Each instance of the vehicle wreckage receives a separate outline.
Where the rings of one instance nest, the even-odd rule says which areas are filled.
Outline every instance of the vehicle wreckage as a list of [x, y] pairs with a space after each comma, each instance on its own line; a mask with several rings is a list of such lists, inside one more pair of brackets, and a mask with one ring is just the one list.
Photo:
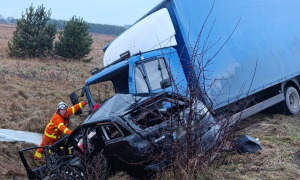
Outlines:
[[[83, 156], [88, 159], [94, 158], [97, 154], [101, 153], [105, 156], [110, 167], [126, 167], [137, 164], [147, 170], [158, 170], [163, 167], [168, 165], [172, 160], [173, 148], [175, 141], [181, 147], [185, 146], [185, 136], [188, 132], [194, 144], [198, 144], [196, 153], [202, 153], [210, 151], [221, 140], [222, 136], [221, 126], [215, 122], [202, 102], [190, 101], [188, 98], [164, 92], [159, 93], [127, 94], [117, 94], [108, 99], [98, 108], [89, 115], [87, 119], [70, 134], [49, 147], [44, 149], [44, 156], [46, 156], [46, 164], [35, 169], [30, 169], [23, 152], [38, 148], [34, 147], [20, 150], [19, 154], [27, 172], [29, 179], [43, 179], [61, 177], [62, 173], [69, 177], [74, 176], [75, 177], [85, 176], [85, 165], [81, 157]], [[66, 169], [62, 167], [70, 167]]]

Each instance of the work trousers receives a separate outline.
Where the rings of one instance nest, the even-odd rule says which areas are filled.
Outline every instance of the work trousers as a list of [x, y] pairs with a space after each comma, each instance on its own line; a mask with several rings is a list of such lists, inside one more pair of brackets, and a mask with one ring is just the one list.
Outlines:
[[[56, 139], [50, 138], [44, 134], [43, 137], [42, 141], [40, 145], [40, 147], [49, 146], [53, 144], [59, 140], [60, 139]], [[40, 160], [42, 158], [42, 154], [43, 148], [38, 148], [36, 151], [35, 156], [34, 154], [34, 159]]]

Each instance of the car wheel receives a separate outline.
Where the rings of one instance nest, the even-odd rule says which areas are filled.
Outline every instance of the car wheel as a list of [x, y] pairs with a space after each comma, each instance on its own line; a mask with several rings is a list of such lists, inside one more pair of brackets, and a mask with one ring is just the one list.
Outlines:
[[285, 88], [285, 102], [284, 100], [281, 104], [281, 111], [282, 109], [284, 114], [294, 115], [299, 113], [300, 109], [300, 100], [298, 91], [294, 87], [290, 86], [290, 87]]

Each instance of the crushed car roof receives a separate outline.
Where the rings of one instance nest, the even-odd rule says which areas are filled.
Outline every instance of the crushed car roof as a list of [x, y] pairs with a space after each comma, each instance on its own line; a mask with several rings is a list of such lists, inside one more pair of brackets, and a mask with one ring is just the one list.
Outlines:
[[163, 94], [164, 93], [145, 93], [141, 94], [116, 94], [108, 99], [94, 112], [81, 124], [83, 125], [98, 122], [110, 116], [119, 116], [123, 114], [125, 110], [141, 105], [141, 103], [148, 99], [150, 99], [156, 96]]

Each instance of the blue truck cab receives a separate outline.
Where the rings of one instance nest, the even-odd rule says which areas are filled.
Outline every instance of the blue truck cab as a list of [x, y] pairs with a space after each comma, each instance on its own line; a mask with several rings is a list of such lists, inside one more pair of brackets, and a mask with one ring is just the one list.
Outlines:
[[112, 82], [115, 93], [127, 93], [131, 94], [151, 92], [170, 91], [182, 94], [188, 94], [196, 91], [200, 99], [207, 107], [213, 115], [222, 120], [230, 111], [233, 118], [246, 118], [263, 110], [275, 105], [278, 110], [288, 114], [298, 114], [300, 109], [299, 87], [300, 67], [299, 61], [300, 55], [300, 26], [298, 22], [300, 2], [293, 0], [282, 1], [278, 0], [270, 0], [255, 2], [248, 0], [242, 2], [237, 0], [223, 1], [203, 0], [193, 1], [171, 0], [164, 0], [142, 17], [127, 30], [104, 48], [103, 69], [94, 71], [93, 76], [87, 79], [83, 88], [89, 101], [90, 110], [97, 103], [91, 92], [91, 86], [108, 80]]
[[[132, 56], [127, 59], [121, 59], [117, 62], [104, 68], [93, 76], [86, 80], [84, 90], [89, 101], [90, 108], [93, 108], [96, 103], [93, 98], [91, 92], [89, 88], [92, 85], [97, 84], [101, 82], [108, 81], [112, 82], [114, 89], [115, 94], [127, 94], [150, 93], [155, 93], [159, 92], [163, 90], [167, 91], [171, 91], [172, 87], [170, 83], [170, 85], [164, 86], [164, 81], [168, 84], [171, 82], [170, 78], [173, 78], [170, 74], [177, 74], [174, 80], [175, 83], [181, 86], [180, 92], [184, 94], [186, 90], [187, 84], [182, 67], [178, 65], [178, 61], [168, 61], [171, 59], [178, 59], [178, 57], [175, 48], [166, 48], [158, 50]], [[170, 66], [171, 72], [167, 72]]]
[[[90, 86], [101, 82], [110, 81], [113, 85], [115, 93], [135, 94], [142, 93], [156, 93], [162, 91], [172, 91], [175, 89], [181, 94], [186, 94], [188, 87], [185, 73], [180, 61], [177, 51], [174, 47], [177, 43], [174, 35], [176, 34], [170, 17], [167, 10], [165, 9], [149, 16], [138, 22], [121, 36], [104, 48], [105, 53], [103, 61], [104, 68], [100, 70], [96, 69], [94, 71], [93, 76], [86, 80], [84, 91], [89, 101], [90, 111], [96, 103], [90, 90]], [[136, 34], [140, 34], [142, 38], [132, 41]], [[150, 29], [146, 26], [150, 24], [155, 29]]]

